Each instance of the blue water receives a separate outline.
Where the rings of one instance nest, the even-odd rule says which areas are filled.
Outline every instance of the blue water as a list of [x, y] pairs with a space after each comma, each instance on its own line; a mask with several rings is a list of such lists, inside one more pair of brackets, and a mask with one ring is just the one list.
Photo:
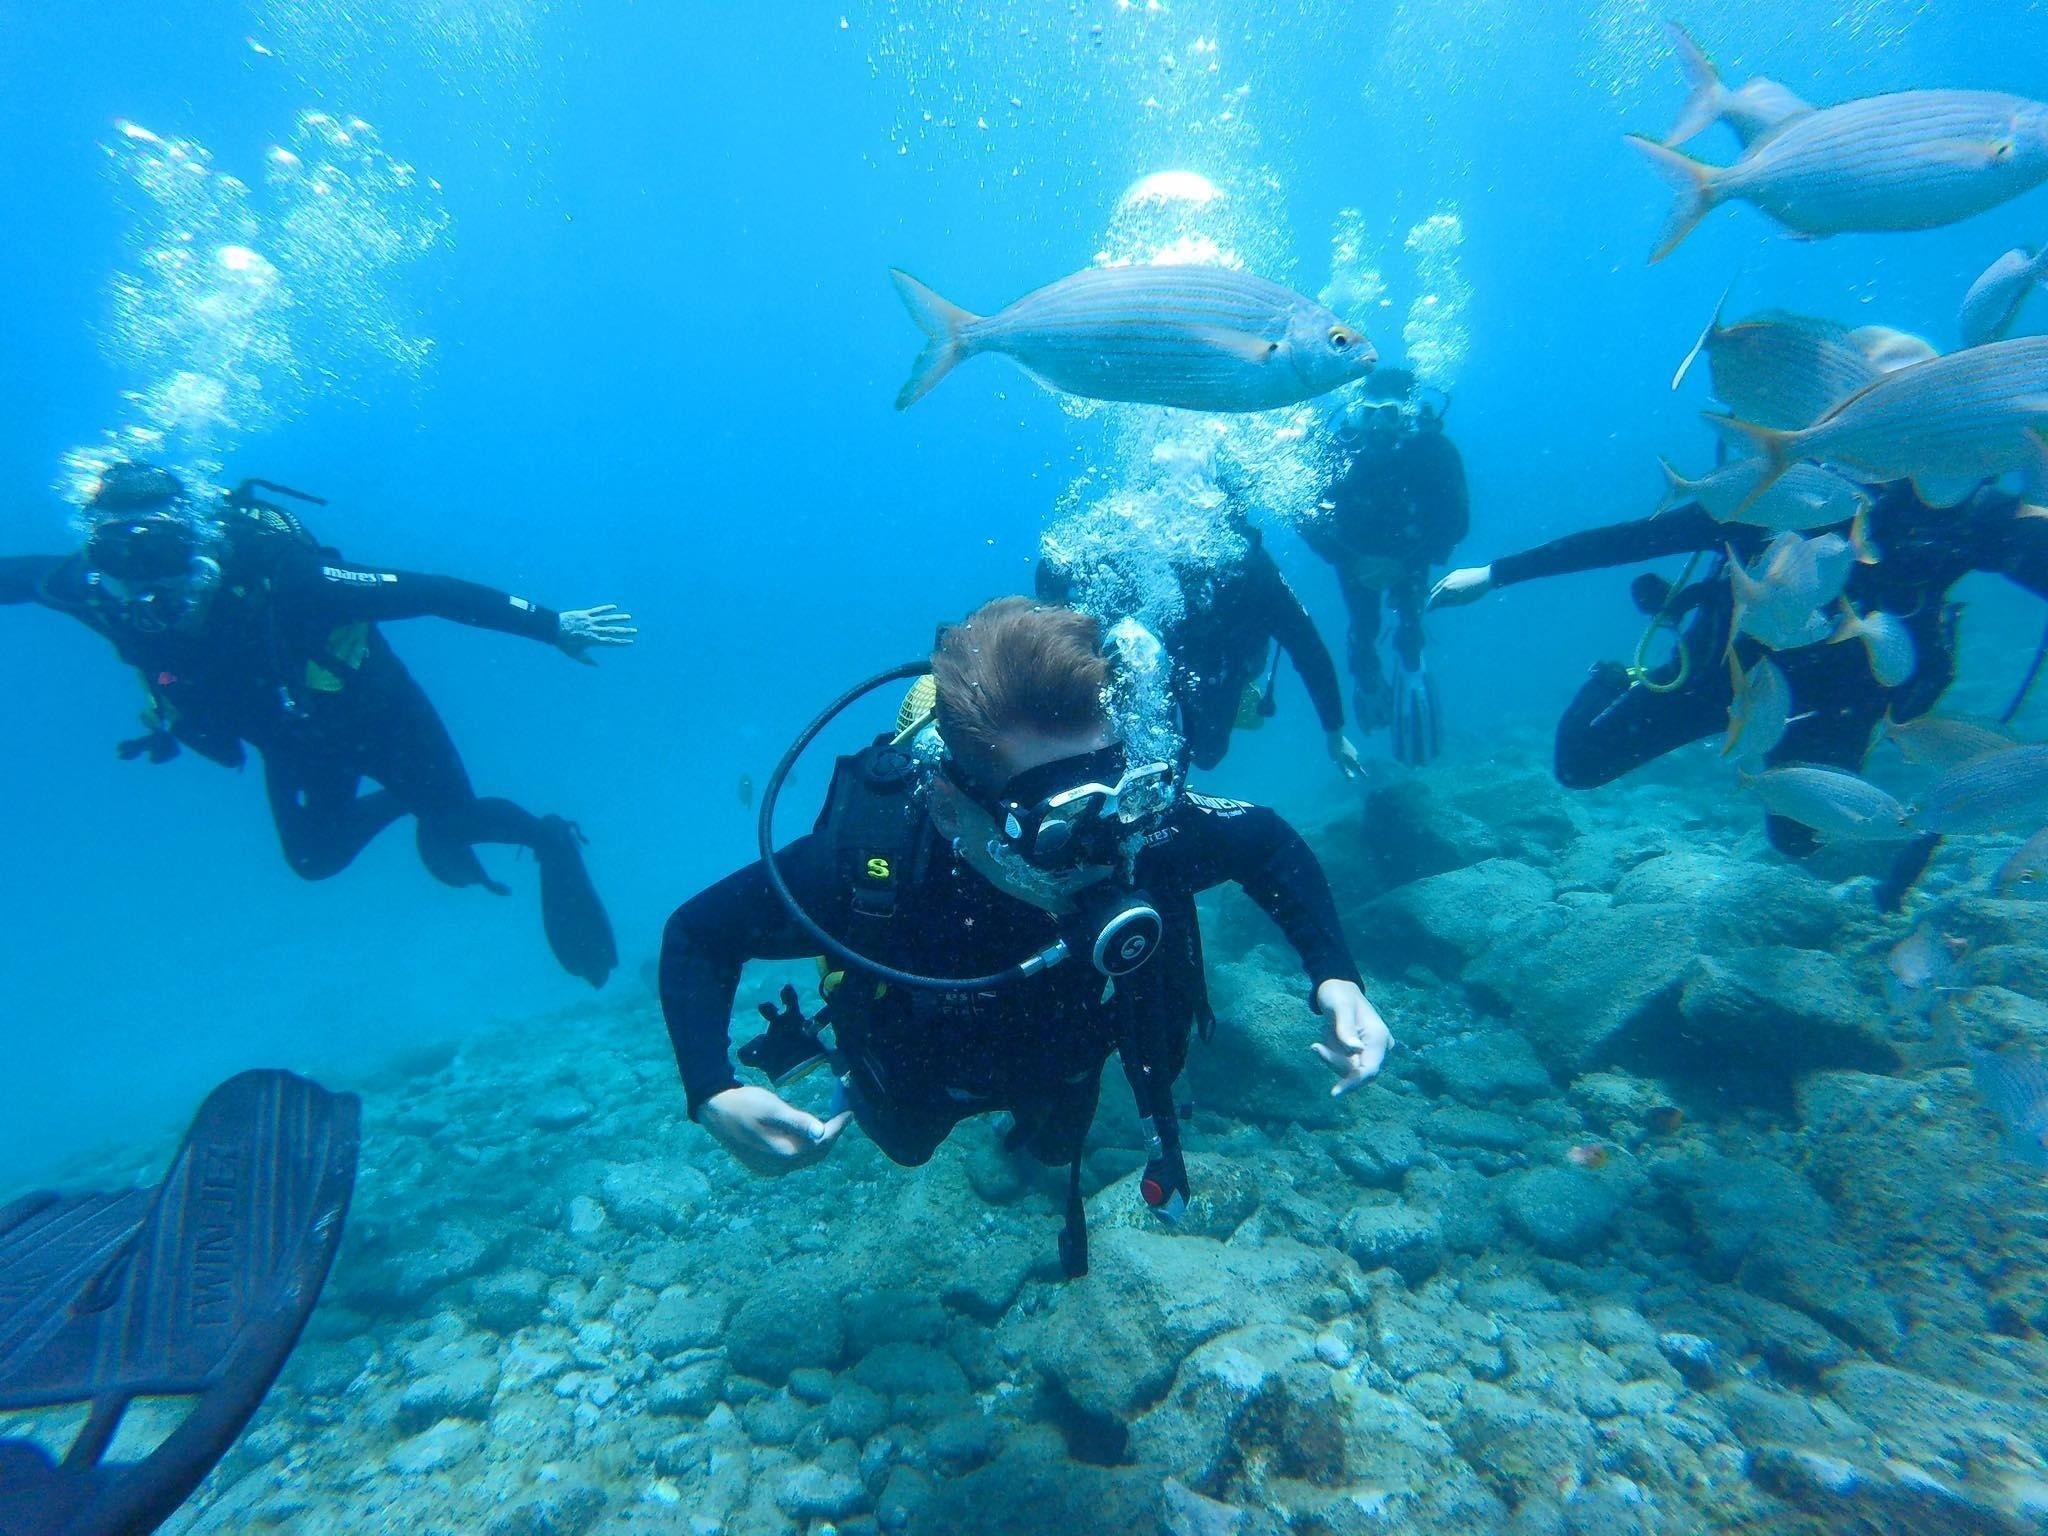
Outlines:
[[[1000, 359], [973, 361], [907, 415], [890, 405], [920, 341], [885, 276], [899, 265], [980, 311], [1094, 260], [1124, 189], [1149, 172], [1190, 168], [1239, 189], [1268, 274], [1312, 294], [1326, 282], [1339, 211], [1357, 208], [1389, 305], [1356, 317], [1390, 360], [1419, 284], [1402, 240], [1427, 217], [1455, 211], [1470, 305], [1449, 420], [1473, 484], [1468, 563], [1654, 506], [1660, 452], [1696, 469], [1711, 455], [1700, 378], [1674, 395], [1669, 377], [1731, 281], [1733, 314], [1775, 306], [1920, 332], [1946, 348], [1966, 284], [2002, 249], [2048, 238], [2048, 192], [1929, 233], [1792, 242], [1747, 206], [1716, 211], [1668, 262], [1645, 264], [1668, 196], [1621, 135], [1665, 132], [1683, 95], [1654, 8], [1621, 0], [1116, 4], [716, 6], [498, 0], [107, 5], [13, 4], [0, 31], [0, 547], [12, 553], [66, 548], [65, 454], [125, 424], [162, 365], [112, 336], [113, 288], [148, 220], [120, 167], [121, 121], [202, 145], [268, 209], [264, 162], [307, 109], [367, 120], [387, 153], [433, 180], [446, 227], [366, 293], [280, 319], [303, 358], [344, 358], [344, 378], [311, 380], [266, 421], [210, 433], [227, 478], [262, 474], [324, 494], [314, 527], [357, 560], [464, 576], [566, 607], [616, 601], [638, 617], [641, 644], [585, 670], [542, 647], [425, 620], [390, 635], [442, 712], [480, 789], [577, 819], [621, 940], [620, 999], [634, 997], [675, 902], [751, 855], [752, 816], [739, 797], [833, 687], [923, 650], [935, 624], [1030, 582], [1039, 535], [1078, 473], [1118, 471], [1104, 417], [1072, 414]], [[541, 944], [531, 867], [488, 853], [510, 899], [435, 885], [396, 830], [336, 880], [303, 884], [278, 859], [256, 771], [116, 762], [140, 695], [103, 643], [48, 612], [0, 612], [6, 879], [0, 886], [0, 1189], [130, 1130], [161, 1141], [213, 1081], [254, 1062], [351, 1075], [405, 1045], [530, 1020], [535, 1053], [574, 1055], [553, 1014], [585, 997]], [[2041, 93], [2048, 6], [2035, 1], [1718, 4], [1683, 16], [1733, 83], [1764, 72], [1816, 102], [1931, 84]], [[1525, 587], [1431, 625], [1455, 757], [1529, 756], [1594, 658], [1624, 654], [1640, 630], [1622, 577], [1607, 572]], [[1279, 719], [1238, 744], [1210, 784], [1312, 820], [1342, 803], [1299, 683], [1285, 673]], [[1995, 710], [2031, 652], [2039, 610], [2004, 585], [1973, 577], [1961, 700]], [[1271, 542], [1341, 658], [1343, 614], [1329, 571], [1288, 531]], [[365, 342], [383, 327], [431, 344], [415, 367]], [[815, 766], [791, 790], [794, 827], [824, 780]], [[351, 261], [336, 247], [324, 275], [344, 289]], [[1722, 129], [1693, 148], [1728, 159]]]

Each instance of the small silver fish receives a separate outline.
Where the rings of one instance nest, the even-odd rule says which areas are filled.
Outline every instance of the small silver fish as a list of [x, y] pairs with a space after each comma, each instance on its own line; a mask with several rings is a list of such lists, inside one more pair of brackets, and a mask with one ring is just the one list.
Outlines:
[[958, 363], [982, 352], [1006, 354], [1044, 383], [1078, 396], [1218, 412], [1245, 412], [1283, 407], [1316, 397], [1371, 372], [1378, 356], [1364, 334], [1309, 298], [1252, 274], [1206, 265], [1141, 265], [1083, 270], [1029, 293], [993, 316], [981, 317], [959, 308], [899, 269], [891, 273], [901, 298], [929, 339], [895, 402], [900, 411], [923, 397]]
[[1849, 772], [1822, 767], [1793, 765], [1743, 777], [1745, 786], [1754, 791], [1770, 812], [1805, 825], [1825, 841], [1852, 842], [1881, 842], [1907, 840], [1917, 835], [1909, 825], [1907, 808], [1884, 790]]
[[1897, 616], [1878, 610], [1859, 615], [1844, 601], [1843, 621], [1830, 638], [1830, 644], [1860, 640], [1866, 648], [1873, 677], [1884, 688], [1898, 688], [1912, 677], [1917, 667], [1917, 650], [1911, 632]]
[[2022, 247], [2004, 252], [1973, 282], [1962, 302], [1958, 317], [1958, 330], [1965, 346], [1975, 346], [2005, 338], [2034, 287], [2048, 278], [2048, 248], [2037, 251]]
[[1854, 333], [1836, 323], [1819, 318], [1772, 311], [1724, 326], [1721, 304], [1717, 309], [1675, 374], [1671, 385], [1676, 390], [1701, 354], [1708, 358], [1713, 394], [1734, 418], [1791, 431], [1811, 425], [1833, 408], [1883, 376], [1884, 371], [1856, 341]]
[[1741, 761], [1761, 761], [1782, 742], [1788, 728], [1792, 703], [1790, 689], [1783, 673], [1769, 657], [1761, 658], [1745, 675], [1731, 647], [1728, 658], [1734, 689], [1728, 728], [1721, 755], [1726, 758], [1741, 748]]
[[1805, 428], [1787, 431], [1733, 418], [1720, 418], [1727, 430], [1740, 432], [1770, 464], [1762, 486], [1803, 458], [1831, 464], [1868, 483], [1910, 479], [1921, 499], [1932, 507], [1959, 505], [1983, 482], [2013, 470], [2032, 474], [2038, 483], [2048, 482], [2048, 337], [2025, 337], [1958, 351], [1888, 373]]
[[1938, 350], [1922, 337], [1887, 326], [1870, 325], [1855, 328], [1849, 332], [1850, 339], [1881, 372], [1889, 372], [1939, 356]]
[[1978, 834], [2036, 828], [2048, 821], [2048, 745], [2025, 745], [1977, 758], [1948, 770], [1925, 791], [1914, 810], [1913, 821], [1919, 831], [1947, 834]]
[[1675, 190], [1675, 205], [1650, 260], [1661, 261], [1715, 206], [1728, 201], [1748, 201], [1795, 233], [1815, 238], [1852, 231], [1897, 231], [1935, 228], [1981, 213], [2048, 180], [2048, 105], [1999, 92], [1921, 89], [1859, 99], [1795, 116], [1752, 145], [1734, 165], [1714, 168], [1640, 135], [1628, 137]]
[[1666, 461], [1659, 460], [1667, 481], [1667, 493], [1656, 509], [1659, 514], [1693, 502], [1720, 522], [1737, 522], [1778, 532], [1802, 532], [1852, 521], [1867, 508], [1869, 498], [1863, 488], [1822, 466], [1801, 462], [1765, 489], [1758, 489], [1769, 468], [1764, 461], [1750, 454], [1726, 462], [1699, 480], [1687, 480]]
[[1921, 766], [1953, 767], [1994, 752], [2003, 752], [2020, 744], [2001, 726], [1962, 717], [1923, 715], [1902, 722], [1888, 715], [1882, 725], [1882, 733], [1909, 763]]
[[2035, 833], [2001, 865], [1992, 882], [1993, 892], [2001, 898], [2035, 900], [2048, 898], [2048, 826]]
[[1887, 957], [1886, 993], [1895, 1010], [1905, 1014], [1923, 1016], [1942, 993], [1953, 991], [1959, 962], [1968, 944], [1942, 933], [1934, 919], [1922, 919], [1909, 936], [1891, 949]]
[[1997, 1052], [1968, 1049], [1974, 1085], [1988, 1108], [1997, 1116], [2005, 1130], [2005, 1152], [2010, 1161], [2036, 1168], [2048, 1168], [2048, 1060], [2026, 1049]]
[[1725, 123], [1745, 148], [1791, 119], [1813, 109], [1788, 88], [1765, 77], [1755, 77], [1732, 91], [1725, 86], [1710, 60], [1678, 22], [1667, 22], [1667, 30], [1690, 93], [1670, 134], [1663, 141], [1668, 148], [1683, 144], [1718, 121]]
[[1749, 635], [1774, 650], [1791, 649], [1832, 638], [1837, 626], [1822, 612], [1840, 597], [1858, 555], [1850, 540], [1831, 532], [1808, 538], [1788, 531], [1774, 538], [1751, 568], [1731, 558], [1728, 569], [1734, 606], [1734, 631]]

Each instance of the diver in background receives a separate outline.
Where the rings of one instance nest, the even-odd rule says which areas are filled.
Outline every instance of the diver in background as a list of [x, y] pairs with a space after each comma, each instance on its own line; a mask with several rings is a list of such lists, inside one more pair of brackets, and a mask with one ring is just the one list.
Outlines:
[[[1279, 655], [1270, 652], [1275, 643], [1288, 656], [1311, 696], [1331, 759], [1348, 778], [1363, 773], [1356, 749], [1344, 734], [1344, 714], [1334, 663], [1307, 610], [1248, 521], [1234, 515], [1235, 531], [1247, 544], [1242, 559], [1214, 570], [1180, 572], [1182, 618], [1161, 638], [1173, 665], [1171, 687], [1181, 711], [1181, 730], [1194, 766], [1207, 771], [1222, 762], [1236, 729], [1258, 729], [1275, 711], [1274, 684]], [[1036, 574], [1036, 593], [1042, 601], [1065, 604], [1074, 598], [1074, 575], [1049, 559], [1040, 560]]]
[[[150, 699], [145, 734], [116, 748], [123, 758], [167, 762], [186, 746], [219, 764], [240, 768], [251, 745], [263, 757], [270, 807], [287, 863], [309, 881], [341, 872], [379, 832], [403, 815], [414, 815], [419, 853], [429, 871], [446, 884], [507, 891], [487, 874], [472, 845], [494, 842], [529, 848], [539, 861], [546, 937], [564, 969], [600, 987], [618, 961], [611, 925], [583, 866], [576, 826], [558, 816], [536, 816], [505, 799], [478, 797], [437, 712], [377, 628], [378, 622], [429, 615], [547, 642], [581, 661], [593, 647], [629, 645], [637, 633], [612, 605], [557, 613], [520, 597], [452, 578], [364, 567], [320, 546], [291, 513], [239, 491], [212, 508], [196, 505], [177, 476], [149, 464], [110, 466], [85, 508], [85, 546], [71, 555], [0, 558], [0, 604], [35, 603], [71, 616], [101, 635], [140, 673]], [[382, 787], [361, 794], [365, 777]]]
[[[1909, 721], [1931, 710], [1956, 676], [1956, 607], [1946, 602], [1949, 589], [1972, 570], [2000, 574], [2039, 596], [2048, 597], [2048, 521], [2029, 513], [2017, 498], [1988, 485], [1955, 509], [1930, 509], [1903, 483], [1871, 488], [1866, 535], [1880, 558], [1851, 568], [1844, 596], [1861, 612], [1880, 610], [1900, 620], [1913, 641], [1913, 672], [1893, 687], [1877, 681], [1864, 645], [1822, 643], [1772, 652], [1746, 634], [1734, 638], [1734, 656], [1744, 672], [1769, 653], [1791, 689], [1790, 725], [1766, 761], [1860, 770], [1882, 720]], [[1430, 594], [1430, 607], [1471, 604], [1498, 587], [1541, 578], [1644, 561], [1679, 553], [1710, 553], [1713, 561], [1701, 579], [1678, 588], [1650, 573], [1637, 577], [1632, 589], [1638, 607], [1656, 623], [1677, 629], [1677, 651], [1659, 666], [1644, 669], [1600, 661], [1558, 722], [1555, 777], [1571, 789], [1601, 786], [1681, 746], [1718, 734], [1727, 727], [1735, 687], [1727, 664], [1734, 603], [1725, 550], [1752, 561], [1772, 537], [1764, 528], [1717, 521], [1696, 502], [1650, 517], [1589, 529], [1482, 566], [1449, 572]], [[1929, 836], [1907, 846], [1876, 894], [1882, 908], [1895, 910], [1930, 858], [1939, 839]], [[1817, 847], [1816, 834], [1798, 822], [1771, 815], [1766, 826], [1772, 844], [1791, 857], [1805, 857]]]
[[[1394, 757], [1412, 766], [1430, 762], [1441, 750], [1441, 716], [1435, 684], [1424, 663], [1423, 614], [1431, 566], [1445, 563], [1469, 529], [1469, 499], [1462, 457], [1442, 430], [1447, 399], [1417, 401], [1414, 375], [1406, 369], [1381, 369], [1366, 382], [1364, 393], [1349, 403], [1336, 431], [1347, 458], [1323, 496], [1322, 511], [1302, 527], [1303, 537], [1336, 571], [1349, 616], [1349, 664], [1354, 684], [1353, 715], [1364, 729], [1389, 727]], [[1391, 601], [1396, 617], [1393, 672], [1383, 670], [1378, 649], [1384, 601]]]
[[[963, 1118], [1004, 1110], [1014, 1117], [1009, 1144], [1073, 1169], [1063, 1258], [1079, 1274], [1068, 1240], [1080, 1231], [1078, 1161], [1109, 1055], [1118, 1054], [1156, 1141], [1143, 1196], [1161, 1215], [1176, 1216], [1187, 1192], [1171, 1095], [1203, 991], [1195, 893], [1234, 880], [1281, 926], [1301, 957], [1324, 1034], [1314, 1048], [1348, 1090], [1376, 1074], [1391, 1041], [1361, 989], [1322, 870], [1304, 841], [1269, 808], [1181, 793], [1178, 764], [1128, 761], [1104, 708], [1113, 668], [1094, 617], [1016, 597], [993, 602], [941, 632], [930, 660], [932, 707], [906, 706], [906, 728], [840, 763], [817, 830], [690, 898], [668, 920], [660, 958], [660, 998], [692, 1115], [746, 1168], [776, 1176], [823, 1158], [852, 1117], [895, 1163], [922, 1165]], [[736, 1078], [727, 1043], [736, 985], [747, 960], [818, 955], [823, 937], [843, 971], [827, 1002], [844, 1108], [824, 1121]], [[775, 1033], [804, 1024], [791, 989]]]

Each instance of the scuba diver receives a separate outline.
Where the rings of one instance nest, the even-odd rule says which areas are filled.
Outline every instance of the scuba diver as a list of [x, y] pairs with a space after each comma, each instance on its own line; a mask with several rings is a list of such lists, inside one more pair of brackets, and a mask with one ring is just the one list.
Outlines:
[[[759, 827], [762, 857], [678, 907], [665, 928], [659, 975], [661, 1002], [692, 1116], [749, 1170], [778, 1176], [825, 1157], [851, 1118], [898, 1165], [922, 1165], [963, 1118], [1008, 1111], [1008, 1146], [1071, 1169], [1061, 1259], [1069, 1276], [1087, 1271], [1079, 1160], [1108, 1056], [1119, 1054], [1148, 1132], [1143, 1198], [1166, 1220], [1178, 1218], [1188, 1196], [1173, 1091], [1197, 1013], [1207, 1014], [1194, 894], [1233, 879], [1280, 925], [1301, 958], [1324, 1033], [1313, 1047], [1346, 1092], [1377, 1074], [1391, 1040], [1361, 987], [1321, 868], [1302, 839], [1270, 809], [1183, 792], [1179, 764], [1126, 750], [1104, 702], [1115, 668], [1092, 616], [1015, 597], [994, 601], [940, 632], [932, 656], [874, 677], [838, 699], [798, 738], [763, 790]], [[776, 1086], [829, 1059], [839, 1082], [835, 1112], [823, 1121], [736, 1077], [727, 1046], [733, 997], [745, 961], [827, 955], [824, 1014], [806, 1021], [791, 988], [740, 1060], [762, 1067]], [[773, 851], [775, 798], [802, 751], [845, 708], [877, 687], [917, 678], [895, 733], [840, 761], [813, 833]]]
[[[595, 647], [632, 644], [631, 616], [609, 605], [557, 613], [527, 599], [453, 578], [361, 566], [320, 545], [291, 512], [252, 494], [260, 490], [318, 500], [255, 480], [210, 507], [196, 503], [178, 477], [157, 466], [130, 462], [108, 468], [84, 509], [85, 545], [71, 555], [0, 558], [0, 604], [35, 603], [71, 616], [107, 639], [141, 676], [149, 697], [143, 736], [118, 744], [120, 757], [166, 763], [184, 746], [225, 767], [241, 767], [247, 743], [263, 757], [271, 812], [287, 863], [308, 881], [337, 875], [385, 826], [410, 813], [422, 862], [443, 883], [507, 891], [486, 872], [472, 845], [504, 843], [533, 850], [540, 867], [544, 926], [552, 951], [568, 972], [601, 987], [618, 960], [610, 922], [583, 865], [578, 828], [558, 816], [536, 816], [505, 799], [478, 797], [440, 717], [377, 627], [380, 622], [429, 615], [547, 642], [580, 661]], [[365, 777], [381, 787], [362, 794]]]
[[[1335, 568], [1348, 613], [1354, 716], [1365, 729], [1388, 727], [1395, 759], [1415, 767], [1433, 760], [1441, 751], [1441, 712], [1435, 683], [1424, 662], [1423, 614], [1431, 566], [1445, 564], [1469, 530], [1469, 499], [1462, 457], [1442, 429], [1449, 399], [1437, 390], [1418, 390], [1412, 371], [1381, 368], [1349, 403], [1335, 429], [1344, 464], [1325, 492], [1319, 514], [1301, 528], [1305, 542]], [[1383, 670], [1378, 651], [1383, 601], [1391, 601], [1396, 618], [1392, 639], [1395, 661], [1391, 674]]]
[[[1736, 615], [1728, 559], [1754, 560], [1771, 537], [1763, 528], [1717, 521], [1695, 502], [1657, 515], [1575, 533], [1524, 552], [1447, 574], [1429, 594], [1431, 607], [1469, 604], [1499, 587], [1546, 577], [1688, 553], [1692, 558], [1677, 584], [1645, 572], [1631, 587], [1637, 605], [1652, 621], [1633, 664], [1599, 661], [1559, 722], [1555, 750], [1555, 777], [1571, 789], [1601, 786], [1685, 744], [1711, 737], [1728, 726], [1735, 684], [1726, 658]], [[1764, 761], [1860, 770], [1882, 721], [1906, 722], [1930, 711], [1955, 678], [1957, 606], [1946, 601], [1949, 588], [1972, 570], [2000, 574], [2039, 596], [2048, 597], [2048, 520], [1989, 484], [1956, 508], [1931, 509], [1903, 482], [1871, 488], [1861, 530], [1842, 523], [1832, 530], [1861, 541], [1877, 559], [1852, 565], [1843, 596], [1859, 615], [1882, 611], [1899, 621], [1912, 644], [1911, 673], [1890, 686], [1878, 680], [1865, 645], [1817, 643], [1772, 652], [1746, 633], [1734, 637], [1733, 662], [1745, 673], [1769, 653], [1790, 687], [1789, 727]], [[1905, 846], [1876, 893], [1881, 908], [1894, 911], [1924, 869], [1939, 840], [1929, 835]], [[1797, 822], [1773, 815], [1766, 820], [1770, 842], [1789, 857], [1806, 857], [1818, 845], [1814, 832]], [[1661, 665], [1644, 665], [1649, 643], [1660, 630], [1673, 633], [1676, 648]], [[1711, 565], [1696, 582], [1693, 562], [1710, 553]]]
[[[1330, 757], [1348, 779], [1364, 772], [1356, 750], [1345, 734], [1343, 708], [1334, 663], [1311, 617], [1249, 520], [1233, 513], [1234, 532], [1247, 543], [1242, 559], [1224, 568], [1181, 572], [1182, 618], [1162, 638], [1173, 662], [1172, 689], [1181, 714], [1180, 728], [1193, 765], [1205, 771], [1215, 768], [1227, 753], [1234, 731], [1259, 729], [1276, 711], [1277, 668], [1283, 651], [1309, 691]], [[1034, 589], [1042, 601], [1064, 605], [1074, 600], [1074, 575], [1049, 558], [1039, 561]]]

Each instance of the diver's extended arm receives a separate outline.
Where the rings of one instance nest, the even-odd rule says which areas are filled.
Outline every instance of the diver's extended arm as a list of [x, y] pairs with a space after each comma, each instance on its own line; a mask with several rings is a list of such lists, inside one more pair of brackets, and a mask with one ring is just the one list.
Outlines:
[[1670, 555], [1712, 549], [1731, 542], [1740, 548], [1752, 542], [1757, 529], [1720, 523], [1695, 503], [1659, 515], [1584, 530], [1493, 561], [1489, 567], [1495, 587], [1529, 580], [1648, 561]]
[[1960, 525], [1970, 545], [1970, 563], [1974, 569], [2000, 574], [2039, 596], [2048, 597], [2048, 509], [2022, 504], [2015, 497], [1993, 490], [1980, 491], [1966, 507]]
[[[741, 969], [747, 960], [795, 958], [817, 953], [817, 945], [792, 920], [775, 895], [758, 861], [704, 889], [676, 910], [665, 927], [659, 965], [660, 1001], [693, 1119], [711, 1097], [739, 1086], [729, 1055], [729, 1023]], [[818, 921], [835, 932], [845, 922], [849, 896], [834, 880], [831, 850], [822, 839], [805, 836], [777, 854], [778, 867], [797, 898]]]
[[39, 602], [61, 607], [50, 599], [48, 588], [49, 580], [63, 564], [66, 557], [32, 555], [24, 556], [0, 557], [0, 606]]
[[626, 626], [631, 617], [608, 606], [561, 613], [514, 594], [453, 577], [365, 566], [337, 559], [312, 556], [280, 573], [278, 579], [298, 614], [315, 628], [431, 616], [553, 644], [577, 658], [593, 644], [629, 644], [635, 632]]
[[1275, 566], [1272, 571], [1265, 601], [1267, 624], [1309, 692], [1321, 726], [1326, 734], [1342, 732], [1344, 721], [1342, 696], [1334, 661], [1305, 606]]
[[1177, 855], [1186, 858], [1189, 881], [1197, 890], [1227, 881], [1235, 882], [1278, 924], [1297, 953], [1313, 986], [1334, 978], [1358, 983], [1360, 976], [1343, 935], [1333, 895], [1318, 860], [1300, 835], [1271, 808], [1192, 795], [1176, 815]]

